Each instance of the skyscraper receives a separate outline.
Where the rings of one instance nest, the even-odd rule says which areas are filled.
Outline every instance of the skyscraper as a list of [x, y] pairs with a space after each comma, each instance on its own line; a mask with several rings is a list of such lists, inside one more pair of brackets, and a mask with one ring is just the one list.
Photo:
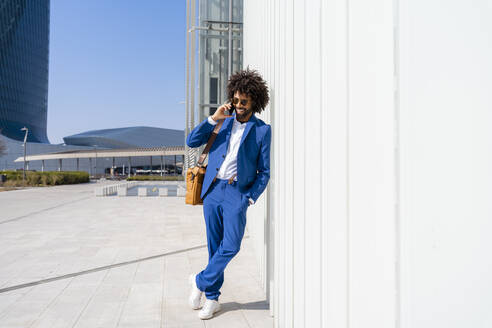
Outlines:
[[0, 128], [3, 135], [15, 140], [23, 140], [25, 133], [19, 129], [25, 126], [29, 129], [28, 141], [32, 142], [49, 143], [47, 136], [47, 116], [49, 40], [49, 22], [50, 0], [29, 1], [25, 0], [0, 0]]

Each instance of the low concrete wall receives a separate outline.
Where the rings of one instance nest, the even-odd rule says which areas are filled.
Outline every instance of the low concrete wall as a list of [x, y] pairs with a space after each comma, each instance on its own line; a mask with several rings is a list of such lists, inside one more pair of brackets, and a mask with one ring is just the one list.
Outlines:
[[130, 182], [126, 182], [112, 185], [101, 186], [95, 188], [95, 196], [109, 196], [119, 194], [117, 195], [122, 196], [123, 192], [126, 195], [128, 188], [134, 187], [134, 186], [138, 184], [138, 182], [134, 181]]

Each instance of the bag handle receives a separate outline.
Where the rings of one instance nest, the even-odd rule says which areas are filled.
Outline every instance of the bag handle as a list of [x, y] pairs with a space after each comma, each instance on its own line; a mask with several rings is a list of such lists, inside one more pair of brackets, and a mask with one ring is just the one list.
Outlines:
[[211, 135], [205, 148], [199, 158], [197, 165], [202, 168], [204, 162], [211, 147], [216, 138], [221, 127], [224, 121], [225, 120], [220, 120], [216, 125]]

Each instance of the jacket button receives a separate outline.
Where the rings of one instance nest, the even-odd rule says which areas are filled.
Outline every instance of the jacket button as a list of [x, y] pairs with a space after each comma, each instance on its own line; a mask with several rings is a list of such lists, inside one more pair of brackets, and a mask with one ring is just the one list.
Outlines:
[[225, 155], [222, 155], [223, 158], [225, 158]]
[[219, 171], [219, 168], [216, 168], [217, 171]]

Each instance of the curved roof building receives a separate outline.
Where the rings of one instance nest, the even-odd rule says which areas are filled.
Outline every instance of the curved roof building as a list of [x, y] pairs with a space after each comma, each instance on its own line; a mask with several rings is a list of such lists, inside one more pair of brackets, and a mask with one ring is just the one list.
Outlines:
[[184, 146], [184, 131], [171, 129], [140, 126], [138, 127], [132, 127], [108, 129], [88, 131], [83, 133], [64, 137], [65, 145], [90, 146], [95, 146], [103, 148], [144, 148], [170, 146]]
[[15, 140], [23, 140], [25, 133], [19, 129], [25, 126], [29, 129], [28, 141], [33, 142], [49, 143], [47, 136], [48, 63], [49, 47], [49, 18], [50, 0], [44, 0], [30, 1], [26, 0], [2, 0], [0, 4], [0, 128], [3, 135]]

